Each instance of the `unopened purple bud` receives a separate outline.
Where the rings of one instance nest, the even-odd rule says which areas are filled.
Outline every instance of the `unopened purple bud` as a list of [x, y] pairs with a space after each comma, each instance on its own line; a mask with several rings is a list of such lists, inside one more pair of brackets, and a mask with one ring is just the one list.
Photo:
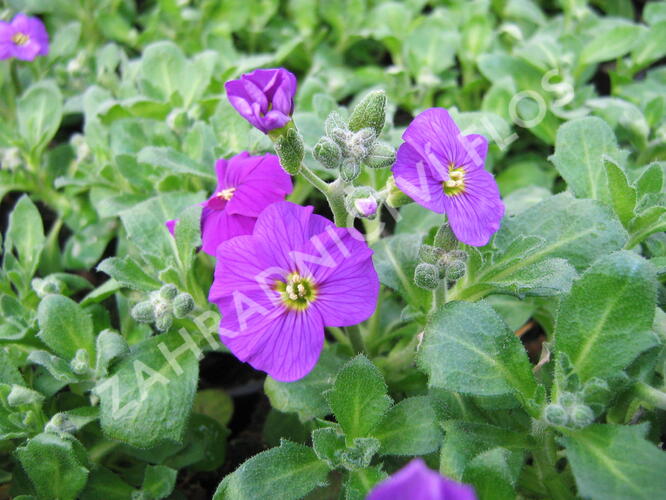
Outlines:
[[367, 198], [356, 199], [354, 204], [356, 209], [361, 216], [366, 218], [375, 217], [378, 205], [376, 200], [372, 197]]

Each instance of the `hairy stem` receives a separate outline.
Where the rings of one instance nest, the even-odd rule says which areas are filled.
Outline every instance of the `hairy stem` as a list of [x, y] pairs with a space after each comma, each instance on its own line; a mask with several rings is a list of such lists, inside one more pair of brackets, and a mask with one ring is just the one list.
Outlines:
[[575, 496], [562, 480], [560, 473], [556, 470], [557, 452], [555, 441], [552, 432], [546, 431], [543, 439], [539, 445], [532, 452], [535, 466], [542, 483], [549, 493], [550, 498], [557, 500], [572, 500]]
[[666, 410], [666, 392], [655, 388], [643, 382], [638, 382], [634, 387], [634, 391], [637, 397], [643, 401], [659, 409]]

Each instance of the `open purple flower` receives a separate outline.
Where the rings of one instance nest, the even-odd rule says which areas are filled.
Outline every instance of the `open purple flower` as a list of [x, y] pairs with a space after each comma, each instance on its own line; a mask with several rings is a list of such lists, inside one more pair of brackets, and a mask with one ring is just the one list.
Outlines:
[[417, 458], [393, 475], [380, 483], [369, 493], [366, 500], [477, 500], [474, 490], [471, 486], [459, 483], [444, 477], [427, 467], [421, 459]]
[[373, 252], [355, 229], [337, 227], [327, 219], [312, 213], [312, 207], [303, 207], [286, 201], [272, 204], [259, 215], [252, 235], [236, 237], [221, 244], [218, 248], [214, 281], [208, 299], [217, 304], [222, 314], [220, 333], [222, 342], [241, 360], [281, 381], [294, 381], [307, 375], [316, 364], [323, 346], [325, 326], [350, 326], [366, 320], [375, 310], [380, 284], [371, 257]]
[[463, 136], [446, 109], [441, 108], [431, 108], [419, 114], [407, 128], [402, 137], [405, 142], [398, 149], [396, 162], [392, 169], [397, 186], [420, 205], [439, 213], [446, 213], [453, 232], [461, 242], [474, 246], [484, 246], [499, 228], [504, 212], [504, 205], [500, 198], [498, 187], [492, 175], [484, 169], [488, 145], [486, 138], [476, 134]]
[[[202, 203], [203, 208], [201, 217], [202, 251], [215, 256], [217, 247], [222, 242], [237, 236], [251, 234], [258, 216], [268, 205], [284, 199], [292, 190], [291, 177], [281, 168], [278, 157], [272, 154], [253, 156], [244, 151], [228, 160], [224, 159], [217, 160], [215, 167], [218, 181], [217, 188], [209, 199]], [[170, 220], [165, 223], [170, 233], [174, 235], [176, 220]]]
[[49, 41], [48, 34], [41, 20], [35, 17], [29, 17], [24, 14], [20, 13], [13, 18], [11, 22], [0, 21], [0, 60], [14, 57], [21, 60], [32, 61], [38, 56], [44, 56], [48, 54], [49, 48]]
[[297, 86], [296, 78], [292, 73], [282, 67], [277, 69], [258, 69], [248, 74], [242, 75], [240, 79], [226, 82], [225, 86], [228, 98], [233, 107], [249, 122], [264, 133], [283, 127], [290, 121], [294, 108], [293, 100]]

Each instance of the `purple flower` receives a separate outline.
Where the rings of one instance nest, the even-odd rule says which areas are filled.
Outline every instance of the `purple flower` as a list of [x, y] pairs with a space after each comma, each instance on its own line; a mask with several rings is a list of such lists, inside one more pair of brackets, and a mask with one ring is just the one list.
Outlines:
[[[247, 235], [252, 233], [257, 217], [268, 205], [281, 200], [292, 191], [291, 177], [281, 168], [278, 157], [272, 154], [253, 156], [244, 151], [228, 160], [218, 159], [215, 166], [218, 182], [217, 187], [212, 196], [202, 204], [203, 208], [201, 218], [202, 250], [215, 257], [217, 247], [222, 242], [240, 235]], [[164, 223], [173, 236], [178, 219]]]
[[38, 55], [43, 56], [47, 55], [49, 50], [49, 41], [48, 34], [41, 20], [35, 17], [29, 17], [24, 14], [20, 13], [15, 16], [11, 22], [0, 21], [0, 60], [2, 60], [14, 57], [21, 60], [31, 61], [35, 59]]
[[293, 100], [297, 86], [296, 78], [292, 73], [282, 67], [277, 69], [258, 69], [248, 74], [242, 75], [240, 79], [226, 82], [225, 86], [228, 98], [233, 107], [249, 122], [264, 133], [283, 127], [290, 121], [294, 108]]
[[269, 205], [258, 218], [252, 235], [227, 240], [218, 247], [215, 276], [208, 299], [217, 304], [222, 314], [220, 333], [222, 342], [241, 360], [281, 381], [289, 382], [302, 378], [314, 368], [323, 346], [325, 326], [350, 326], [366, 320], [375, 310], [380, 284], [371, 257], [373, 253], [357, 230], [349, 228], [339, 228], [326, 218], [312, 214], [312, 207], [303, 207], [286, 201]]
[[398, 149], [396, 162], [393, 168], [396, 185], [419, 204], [438, 213], [446, 213], [453, 232], [461, 242], [474, 246], [484, 246], [499, 228], [505, 210], [496, 183], [492, 175], [484, 169], [488, 145], [486, 138], [476, 134], [463, 136], [447, 111], [442, 108], [431, 108], [419, 114], [407, 128], [402, 137], [405, 142]]
[[477, 500], [474, 490], [471, 486], [459, 483], [447, 478], [428, 468], [421, 459], [417, 458], [393, 475], [380, 483], [370, 492], [365, 500]]

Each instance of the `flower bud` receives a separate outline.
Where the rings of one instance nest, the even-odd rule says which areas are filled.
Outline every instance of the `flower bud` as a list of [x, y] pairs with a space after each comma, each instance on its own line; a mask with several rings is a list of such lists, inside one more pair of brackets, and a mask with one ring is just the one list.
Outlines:
[[313, 152], [315, 159], [321, 163], [325, 167], [331, 169], [336, 169], [340, 167], [342, 160], [342, 152], [340, 147], [331, 137], [323, 136], [314, 147]]
[[7, 397], [7, 402], [9, 406], [16, 407], [24, 405], [28, 405], [36, 403], [40, 403], [44, 400], [44, 396], [40, 393], [29, 388], [18, 385], [13, 385]]
[[575, 395], [571, 393], [567, 392], [563, 392], [559, 397], [558, 402], [563, 406], [568, 409], [572, 407], [577, 403], [577, 399]]
[[583, 399], [587, 405], [598, 404], [604, 406], [608, 403], [612, 396], [608, 384], [605, 380], [595, 377], [586, 382], [583, 391]]
[[375, 190], [367, 186], [362, 186], [353, 189], [347, 196], [345, 200], [345, 205], [348, 213], [356, 217], [372, 219], [376, 216], [378, 205], [377, 194]]
[[276, 138], [274, 144], [275, 150], [279, 158], [282, 167], [289, 175], [297, 175], [300, 170], [302, 161], [304, 157], [304, 146], [302, 137], [296, 128], [292, 126], [288, 126], [285, 132]]
[[439, 286], [439, 273], [437, 268], [435, 265], [424, 262], [417, 264], [414, 275], [414, 283], [421, 288], [429, 290], [436, 290]]
[[78, 429], [75, 423], [71, 421], [70, 417], [65, 413], [56, 413], [45, 426], [44, 431], [57, 434], [64, 433], [74, 434]]
[[195, 304], [192, 296], [188, 293], [181, 293], [174, 299], [173, 304], [173, 315], [177, 318], [183, 318], [187, 316], [194, 308]]
[[455, 249], [458, 245], [458, 240], [453, 233], [448, 223], [444, 223], [444, 224], [440, 226], [435, 236], [434, 241], [435, 245], [446, 250], [451, 250]]
[[572, 424], [576, 427], [580, 428], [585, 427], [593, 423], [595, 418], [593, 412], [588, 406], [579, 404], [574, 406], [570, 410], [570, 417]]
[[388, 194], [386, 201], [387, 205], [391, 207], [396, 208], [413, 202], [414, 201], [396, 186], [394, 176], [390, 176], [387, 182]]
[[445, 270], [445, 275], [448, 281], [454, 281], [458, 280], [463, 277], [466, 271], [466, 262], [459, 260], [452, 260], [446, 265]]
[[371, 168], [385, 168], [390, 167], [395, 163], [396, 157], [396, 153], [394, 148], [384, 143], [375, 143], [375, 144], [370, 153], [365, 159], [366, 165]]
[[166, 312], [156, 317], [155, 322], [155, 326], [160, 332], [164, 332], [168, 331], [171, 327], [173, 323], [173, 314], [170, 312]]
[[377, 137], [380, 135], [384, 126], [385, 118], [386, 95], [383, 90], [377, 90], [369, 93], [356, 105], [349, 119], [349, 129], [354, 132], [358, 131], [364, 128], [371, 127], [375, 132]]
[[22, 162], [21, 158], [20, 151], [17, 147], [6, 148], [0, 149], [0, 168], [2, 169], [13, 170], [20, 166]]
[[552, 425], [563, 426], [567, 425], [569, 419], [568, 414], [566, 410], [562, 405], [556, 404], [549, 404], [544, 411], [544, 417], [547, 422]]
[[178, 289], [175, 285], [171, 284], [165, 284], [160, 288], [159, 295], [163, 298], [169, 300], [173, 300], [178, 293]]
[[336, 111], [332, 111], [328, 116], [325, 122], [324, 126], [326, 135], [332, 138], [337, 132], [335, 131], [341, 131], [343, 132], [347, 130], [347, 125], [340, 114]]
[[360, 174], [360, 168], [358, 164], [352, 160], [345, 160], [342, 165], [340, 169], [340, 176], [344, 182], [353, 182]]
[[31, 282], [32, 287], [38, 297], [42, 298], [50, 294], [61, 294], [64, 288], [63, 283], [59, 279], [54, 276], [49, 276], [43, 279], [39, 278], [34, 278]]
[[90, 368], [88, 351], [84, 349], [78, 349], [76, 353], [74, 358], [70, 361], [70, 367], [76, 375], [85, 375]]
[[444, 252], [440, 249], [431, 245], [422, 244], [419, 248], [419, 252], [418, 256], [420, 261], [425, 262], [431, 264], [437, 264], [439, 260], [444, 256]]
[[373, 457], [380, 450], [380, 442], [375, 438], [355, 438], [353, 442], [353, 446], [348, 448], [340, 453], [341, 465], [349, 470], [363, 469], [369, 467]]
[[352, 135], [349, 139], [347, 149], [350, 156], [358, 161], [363, 161], [368, 156], [374, 145], [376, 138], [375, 132], [370, 128], [364, 128]]
[[146, 300], [138, 303], [132, 308], [131, 313], [132, 318], [137, 321], [143, 323], [152, 323], [155, 319], [155, 313], [153, 305], [150, 300]]

